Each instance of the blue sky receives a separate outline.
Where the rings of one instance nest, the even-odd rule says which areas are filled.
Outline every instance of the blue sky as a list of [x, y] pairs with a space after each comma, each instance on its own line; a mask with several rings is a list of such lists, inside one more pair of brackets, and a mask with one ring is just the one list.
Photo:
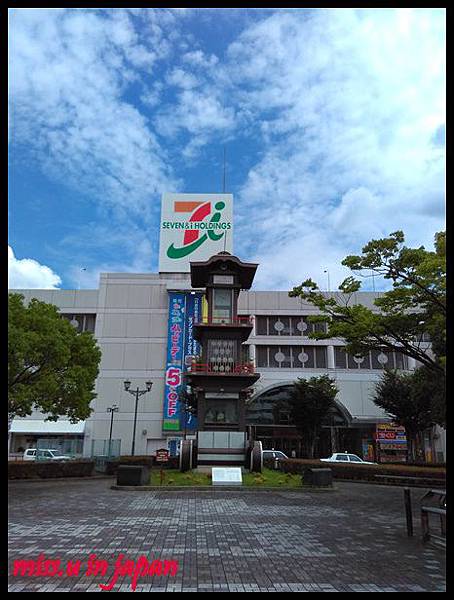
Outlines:
[[234, 194], [234, 252], [244, 260], [260, 262], [254, 288], [288, 290], [310, 275], [325, 289], [328, 269], [332, 288], [350, 273], [339, 264], [347, 254], [358, 253], [365, 242], [402, 228], [408, 244], [432, 247], [434, 233], [445, 228], [445, 11], [421, 9], [340, 10], [168, 9], [41, 10], [15, 9], [9, 11], [9, 284], [15, 288], [97, 288], [100, 272], [157, 272], [160, 203], [162, 192], [221, 192], [223, 146], [227, 154], [227, 191]]

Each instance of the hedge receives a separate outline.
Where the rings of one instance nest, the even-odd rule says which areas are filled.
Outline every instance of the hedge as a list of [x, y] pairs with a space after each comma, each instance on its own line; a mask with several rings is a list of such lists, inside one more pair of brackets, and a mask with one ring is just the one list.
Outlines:
[[44, 479], [66, 477], [88, 477], [93, 474], [94, 466], [94, 461], [90, 459], [79, 459], [81, 460], [61, 461], [8, 461], [8, 479], [29, 479], [40, 478]]
[[156, 463], [155, 456], [145, 455], [143, 456], [121, 456], [115, 459], [107, 460], [105, 473], [109, 475], [116, 475], [117, 471], [119, 465], [144, 465], [150, 467], [169, 469], [179, 469], [179, 456], [169, 456], [168, 462], [164, 463]]
[[[374, 481], [380, 481], [374, 476], [379, 475], [385, 475], [405, 477], [409, 477], [409, 482], [414, 477], [423, 478], [429, 484], [432, 482], [438, 484], [444, 483], [446, 479], [446, 468], [438, 466], [433, 467], [427, 466], [418, 466], [402, 464], [357, 465], [331, 462], [329, 463], [315, 459], [282, 459], [278, 461], [279, 470], [286, 473], [302, 474], [306, 468], [310, 467], [319, 468], [331, 468], [333, 473], [333, 477], [339, 479], [352, 479]], [[268, 459], [263, 462], [268, 468], [274, 468], [274, 461]]]

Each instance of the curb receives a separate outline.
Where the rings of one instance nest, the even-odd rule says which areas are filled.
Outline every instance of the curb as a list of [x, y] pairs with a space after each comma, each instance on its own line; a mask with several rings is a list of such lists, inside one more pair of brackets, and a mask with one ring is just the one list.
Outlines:
[[429, 484], [423, 484], [411, 482], [407, 483], [397, 482], [389, 482], [370, 480], [360, 480], [350, 479], [336, 478], [336, 482], [356, 483], [361, 484], [366, 484], [389, 487], [391, 486], [396, 487], [411, 487], [425, 489], [431, 488], [438, 489], [446, 489], [446, 481], [444, 481], [439, 484], [436, 481]]
[[338, 490], [334, 487], [319, 487], [311, 486], [293, 487], [285, 486], [265, 487], [243, 486], [172, 486], [126, 486], [112, 485], [109, 489], [120, 491], [127, 491], [131, 492], [138, 491], [198, 491], [221, 492], [225, 491], [246, 492], [258, 492], [295, 491], [299, 493], [306, 492], [332, 492]]
[[61, 481], [65, 482], [78, 481], [105, 480], [115, 478], [113, 476], [96, 475], [92, 476], [78, 477], [73, 477], [35, 478], [8, 479], [8, 484], [14, 482], [56, 482]]

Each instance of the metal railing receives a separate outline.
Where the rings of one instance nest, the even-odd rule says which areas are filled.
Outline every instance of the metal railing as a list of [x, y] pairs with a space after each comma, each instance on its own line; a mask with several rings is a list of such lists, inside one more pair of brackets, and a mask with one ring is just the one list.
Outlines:
[[189, 366], [189, 372], [196, 373], [204, 373], [220, 375], [228, 375], [251, 374], [255, 374], [255, 366], [251, 363], [227, 363], [223, 364], [213, 363], [206, 364], [194, 362]]
[[235, 325], [252, 326], [252, 317], [248, 315], [238, 315], [233, 317], [204, 317], [199, 321], [194, 324], [196, 325]]

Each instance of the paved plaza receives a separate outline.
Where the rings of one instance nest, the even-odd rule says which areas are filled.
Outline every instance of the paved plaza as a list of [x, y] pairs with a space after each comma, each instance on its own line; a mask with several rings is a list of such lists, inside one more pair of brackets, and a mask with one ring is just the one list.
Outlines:
[[[137, 591], [264, 591], [317, 591], [430, 592], [445, 591], [445, 551], [431, 545], [423, 546], [420, 540], [419, 517], [415, 514], [415, 536], [409, 539], [406, 534], [402, 488], [340, 482], [335, 482], [335, 490], [326, 492], [194, 490], [122, 491], [110, 490], [113, 479], [99, 479], [90, 481], [10, 482], [9, 536], [10, 548], [9, 559], [10, 591], [102, 591], [99, 585], [115, 581], [112, 591], [131, 591], [132, 571], [119, 569], [114, 581], [115, 562], [120, 554], [134, 562], [134, 570], [141, 555], [151, 561], [179, 561], [177, 574], [159, 575], [137, 570]], [[62, 569], [55, 577], [13, 574], [14, 561], [24, 559], [37, 561], [42, 553], [42, 560], [61, 560]], [[97, 559], [109, 562], [108, 572], [93, 575], [87, 567], [89, 556], [95, 554]], [[81, 561], [81, 568], [68, 575], [65, 570], [68, 561]], [[412, 489], [413, 507], [426, 490]]]

